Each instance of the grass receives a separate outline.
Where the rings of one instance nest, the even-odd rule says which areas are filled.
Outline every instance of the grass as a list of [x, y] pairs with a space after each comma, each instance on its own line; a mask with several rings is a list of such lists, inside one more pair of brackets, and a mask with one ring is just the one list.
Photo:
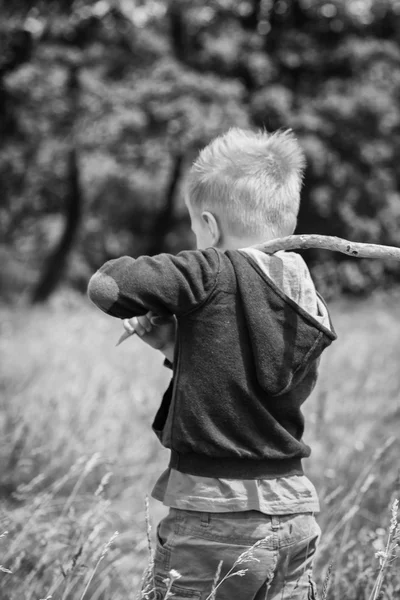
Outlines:
[[[32, 309], [1, 307], [0, 316], [1, 409], [0, 414], [0, 597], [4, 600], [38, 600], [52, 595], [53, 600], [134, 600], [147, 557], [144, 499], [169, 458], [150, 429], [151, 421], [170, 375], [162, 366], [162, 357], [136, 339], [114, 348], [121, 330], [118, 322], [99, 313], [83, 299], [66, 293], [56, 296], [49, 305]], [[400, 394], [398, 294], [355, 303], [339, 302], [331, 310], [339, 338], [322, 359], [319, 384], [304, 408], [307, 426], [305, 438], [314, 450], [305, 467], [321, 496], [322, 511], [319, 520], [323, 533], [314, 573], [321, 590], [330, 563], [334, 563], [325, 595], [328, 600], [397, 599], [400, 589], [399, 562], [394, 560], [396, 537], [388, 541], [394, 498], [400, 498], [399, 456]], [[150, 514], [154, 524], [165, 514], [166, 508], [150, 500]]]

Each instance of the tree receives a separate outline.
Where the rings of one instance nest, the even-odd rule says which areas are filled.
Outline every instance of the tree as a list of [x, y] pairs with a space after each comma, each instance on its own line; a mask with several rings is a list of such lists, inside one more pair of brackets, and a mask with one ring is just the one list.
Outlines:
[[[360, 3], [353, 0], [207, 0], [57, 1], [45, 4], [20, 1], [3, 7], [2, 29], [31, 32], [14, 53], [20, 59], [7, 58], [2, 83], [10, 134], [3, 137], [0, 152], [0, 175], [4, 182], [1, 226], [5, 241], [3, 249], [11, 260], [27, 265], [27, 273], [33, 273], [37, 281], [27, 280], [27, 289], [43, 279], [42, 264], [65, 266], [67, 280], [83, 289], [91, 272], [105, 260], [123, 254], [136, 255], [164, 250], [177, 251], [190, 244], [189, 226], [181, 200], [186, 170], [199, 148], [230, 126], [278, 128], [293, 127], [306, 152], [308, 161], [298, 231], [337, 235], [356, 240], [400, 245], [399, 177], [396, 163], [400, 147], [398, 102], [400, 81], [398, 39], [400, 13], [394, 0], [377, 3]], [[345, 257], [308, 251], [305, 255], [323, 292], [328, 293], [344, 290], [357, 293], [400, 278], [398, 264], [367, 261], [352, 262]], [[85, 212], [79, 228], [65, 225], [65, 204], [73, 187], [73, 156], [78, 160], [80, 191], [76, 197], [85, 198]], [[69, 65], [79, 63], [79, 104], [73, 111], [67, 90]], [[75, 153], [71, 153], [71, 112], [76, 124]]]
[[68, 187], [65, 205], [66, 212], [64, 229], [56, 246], [48, 257], [45, 268], [42, 270], [40, 278], [33, 291], [32, 298], [33, 303], [43, 302], [48, 299], [63, 277], [67, 260], [75, 240], [82, 217], [83, 201], [80, 179], [78, 150], [76, 145], [75, 132], [76, 127], [75, 119], [79, 109], [79, 66], [74, 62], [70, 66], [66, 88], [66, 93], [69, 100], [69, 113], [70, 145], [67, 156], [68, 165], [67, 170]]

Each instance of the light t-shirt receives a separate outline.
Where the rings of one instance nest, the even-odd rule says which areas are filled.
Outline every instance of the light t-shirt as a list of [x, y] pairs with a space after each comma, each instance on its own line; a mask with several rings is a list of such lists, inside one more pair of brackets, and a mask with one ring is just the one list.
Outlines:
[[235, 512], [251, 510], [257, 510], [266, 514], [278, 515], [309, 512], [318, 513], [320, 508], [317, 493], [312, 483], [305, 475], [276, 478], [272, 479], [238, 480], [209, 478], [185, 474], [173, 469], [168, 468], [161, 475], [153, 488], [152, 497], [160, 501], [166, 506], [186, 510], [194, 510], [202, 512]]

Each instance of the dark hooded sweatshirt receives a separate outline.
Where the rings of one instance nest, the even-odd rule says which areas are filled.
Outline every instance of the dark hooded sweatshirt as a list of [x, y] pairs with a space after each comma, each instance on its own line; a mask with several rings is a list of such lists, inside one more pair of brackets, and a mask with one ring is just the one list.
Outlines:
[[330, 322], [317, 317], [328, 311], [319, 295], [315, 317], [306, 311], [276, 283], [283, 272], [282, 252], [268, 257], [269, 268], [273, 278], [244, 250], [222, 251], [214, 248], [204, 250], [186, 251], [176, 256], [165, 254], [135, 259], [125, 257], [107, 262], [90, 280], [88, 291], [90, 299], [106, 313], [119, 318], [128, 318], [145, 314], [150, 310], [159, 315], [175, 314], [178, 323], [172, 379], [153, 422], [153, 428], [163, 445], [171, 450], [170, 466], [184, 473], [209, 477], [240, 479], [259, 479], [303, 474], [301, 459], [309, 456], [311, 450], [302, 440], [304, 421], [300, 408], [315, 386], [320, 354], [336, 337]]

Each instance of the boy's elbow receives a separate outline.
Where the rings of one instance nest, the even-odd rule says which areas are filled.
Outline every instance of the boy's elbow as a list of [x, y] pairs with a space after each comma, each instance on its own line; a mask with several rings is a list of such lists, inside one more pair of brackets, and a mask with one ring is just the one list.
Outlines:
[[99, 270], [91, 278], [88, 285], [87, 293], [90, 300], [99, 308], [108, 314], [110, 308], [118, 301], [119, 293], [119, 288], [117, 283], [113, 277]]

